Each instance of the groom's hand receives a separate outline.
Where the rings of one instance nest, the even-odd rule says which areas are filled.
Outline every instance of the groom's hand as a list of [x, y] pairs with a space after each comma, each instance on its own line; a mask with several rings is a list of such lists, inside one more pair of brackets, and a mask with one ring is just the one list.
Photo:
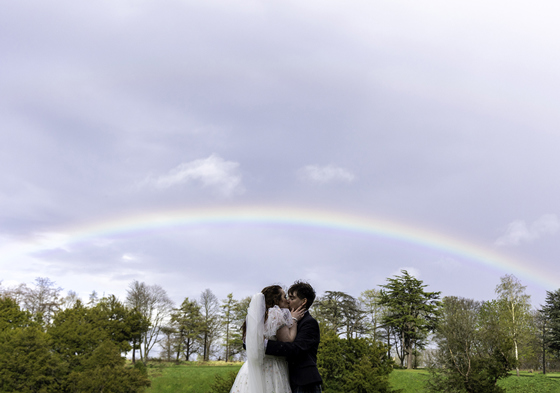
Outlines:
[[298, 309], [291, 311], [292, 318], [296, 321], [302, 320], [301, 319], [307, 310], [305, 309], [304, 305], [301, 305]]

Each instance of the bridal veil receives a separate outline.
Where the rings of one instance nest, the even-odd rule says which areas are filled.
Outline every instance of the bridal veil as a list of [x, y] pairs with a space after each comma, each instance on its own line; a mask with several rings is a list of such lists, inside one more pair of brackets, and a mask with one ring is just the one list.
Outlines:
[[246, 321], [246, 349], [249, 379], [248, 377], [249, 389], [249, 393], [260, 393], [264, 392], [264, 374], [263, 370], [264, 354], [265, 350], [264, 345], [264, 323], [266, 308], [265, 299], [263, 293], [258, 293], [253, 296], [249, 306]]

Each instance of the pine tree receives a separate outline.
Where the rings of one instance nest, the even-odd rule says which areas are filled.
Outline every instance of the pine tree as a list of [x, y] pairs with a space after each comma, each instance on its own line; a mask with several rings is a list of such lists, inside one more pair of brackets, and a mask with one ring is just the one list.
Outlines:
[[203, 327], [202, 315], [200, 311], [200, 307], [195, 300], [190, 301], [187, 296], [182, 303], [180, 308], [175, 310], [171, 315], [171, 322], [176, 331], [178, 343], [176, 350], [176, 360], [179, 361], [180, 354], [183, 354], [185, 361], [189, 361], [191, 356], [196, 350], [197, 341], [201, 334]]
[[546, 320], [546, 329], [544, 339], [546, 346], [557, 358], [560, 357], [560, 289], [553, 292], [547, 291], [547, 294], [545, 304], [542, 309]]
[[21, 327], [0, 333], [0, 392], [43, 392], [47, 393], [64, 391], [62, 384], [66, 373], [66, 365], [50, 347], [47, 334], [37, 327]]
[[234, 342], [233, 333], [233, 329], [235, 318], [235, 309], [238, 302], [237, 300], [233, 299], [233, 294], [231, 293], [227, 295], [227, 299], [222, 300], [221, 309], [221, 317], [220, 319], [223, 331], [225, 335], [224, 339], [225, 355], [225, 361], [227, 362], [231, 360], [232, 354], [232, 349]]

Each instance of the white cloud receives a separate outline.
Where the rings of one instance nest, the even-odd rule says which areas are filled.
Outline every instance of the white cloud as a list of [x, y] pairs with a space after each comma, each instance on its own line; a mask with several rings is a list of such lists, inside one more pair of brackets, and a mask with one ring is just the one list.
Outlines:
[[230, 196], [234, 194], [242, 193], [244, 189], [242, 185], [242, 178], [238, 171], [239, 163], [231, 161], [227, 161], [212, 153], [208, 158], [195, 160], [190, 162], [183, 163], [172, 169], [167, 174], [154, 178], [149, 178], [147, 182], [159, 188], [168, 188], [189, 183], [194, 181], [199, 183], [204, 187], [210, 187], [222, 194], [226, 196]]
[[38, 233], [36, 236], [36, 243], [40, 248], [45, 249], [61, 249], [68, 252], [70, 251], [69, 246], [69, 242], [71, 237], [69, 234], [52, 232], [46, 232], [42, 233]]
[[524, 242], [532, 242], [546, 235], [554, 235], [560, 228], [560, 222], [557, 216], [553, 214], [545, 214], [529, 225], [523, 220], [516, 220], [509, 224], [508, 228], [505, 234], [496, 240], [495, 244], [499, 246], [518, 245]]
[[323, 166], [313, 165], [308, 165], [298, 170], [299, 177], [303, 180], [321, 184], [325, 184], [335, 182], [352, 182], [356, 179], [353, 173], [346, 169], [332, 165]]

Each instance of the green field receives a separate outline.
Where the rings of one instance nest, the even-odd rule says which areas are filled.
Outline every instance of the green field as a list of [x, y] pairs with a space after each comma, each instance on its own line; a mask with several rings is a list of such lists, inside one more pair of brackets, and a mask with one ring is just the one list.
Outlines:
[[159, 362], [148, 364], [148, 372], [153, 385], [147, 391], [147, 393], [207, 393], [217, 374], [225, 375], [231, 372], [237, 372], [241, 366], [241, 363], [227, 364], [224, 362], [212, 362], [203, 364], [194, 362], [176, 364], [172, 363]]
[[[241, 366], [241, 363], [229, 364], [222, 362], [198, 363], [194, 362], [177, 364], [161, 362], [149, 364], [148, 369], [149, 375], [152, 381], [152, 385], [146, 393], [207, 393], [217, 374], [225, 375], [231, 372], [237, 372]], [[499, 382], [500, 386], [504, 387], [508, 393], [560, 393], [560, 373], [552, 373], [545, 376], [541, 374], [521, 373], [520, 378], [513, 375]], [[402, 389], [402, 393], [421, 393], [425, 392], [423, 385], [429, 374], [424, 370], [396, 370], [391, 373], [390, 380], [393, 388]]]
[[390, 379], [392, 387], [396, 389], [402, 389], [402, 393], [420, 393], [424, 392], [423, 386], [425, 381], [428, 377], [428, 372], [424, 370], [405, 370], [395, 369], [390, 375]]

